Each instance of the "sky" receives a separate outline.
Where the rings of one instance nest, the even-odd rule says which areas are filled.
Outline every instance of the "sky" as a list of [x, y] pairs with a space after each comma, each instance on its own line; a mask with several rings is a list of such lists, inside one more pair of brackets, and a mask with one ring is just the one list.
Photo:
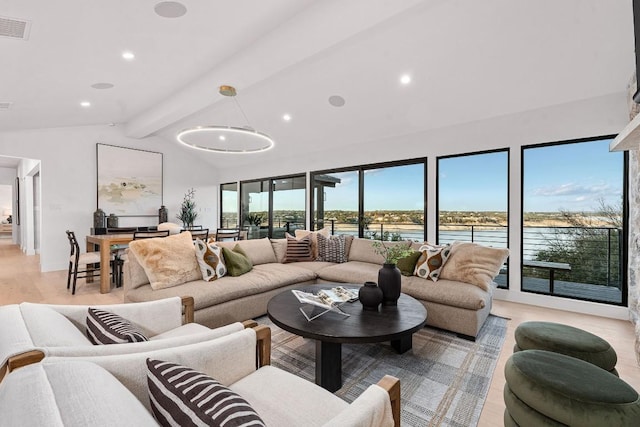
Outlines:
[[[525, 212], [592, 211], [599, 207], [599, 198], [609, 205], [618, 206], [622, 195], [623, 154], [619, 152], [612, 153], [608, 150], [610, 139], [590, 142], [532, 148], [524, 150], [524, 175], [523, 192]], [[508, 151], [452, 157], [438, 159], [439, 210], [444, 211], [506, 211], [508, 200]], [[365, 171], [365, 211], [376, 210], [422, 210], [424, 190], [423, 164], [416, 164]], [[330, 174], [342, 181], [333, 188], [325, 187], [325, 210], [358, 210], [358, 171]], [[278, 192], [273, 209], [304, 209], [304, 190]], [[252, 210], [259, 210], [258, 205], [262, 204], [266, 207], [266, 193], [263, 202], [252, 200]]]

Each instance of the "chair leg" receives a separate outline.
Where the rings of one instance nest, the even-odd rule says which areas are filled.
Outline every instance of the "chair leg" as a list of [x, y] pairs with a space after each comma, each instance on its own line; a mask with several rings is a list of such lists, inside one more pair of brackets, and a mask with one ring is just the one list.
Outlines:
[[78, 269], [77, 265], [75, 265], [73, 277], [72, 291], [72, 295], [75, 295], [77, 278], [78, 270]]
[[68, 274], [67, 281], [67, 289], [71, 288], [70, 287], [71, 278], [72, 272], [72, 262], [69, 262]]

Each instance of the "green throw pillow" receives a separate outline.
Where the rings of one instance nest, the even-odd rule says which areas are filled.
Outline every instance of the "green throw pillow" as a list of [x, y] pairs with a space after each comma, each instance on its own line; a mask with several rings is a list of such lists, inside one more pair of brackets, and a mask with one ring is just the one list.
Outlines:
[[397, 263], [397, 267], [401, 272], [402, 275], [407, 276], [412, 276], [414, 273], [415, 266], [422, 252], [417, 251], [413, 251], [411, 254], [399, 259]]
[[238, 244], [231, 250], [227, 248], [222, 248], [223, 255], [228, 273], [231, 276], [239, 276], [252, 270], [253, 264], [246, 254]]

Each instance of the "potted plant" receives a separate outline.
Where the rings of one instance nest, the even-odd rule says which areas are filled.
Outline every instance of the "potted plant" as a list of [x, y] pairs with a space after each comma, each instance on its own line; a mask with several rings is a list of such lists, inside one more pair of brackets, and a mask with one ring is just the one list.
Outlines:
[[374, 252], [384, 257], [383, 267], [379, 270], [378, 277], [378, 285], [383, 293], [383, 305], [396, 305], [401, 293], [401, 275], [400, 271], [396, 266], [399, 259], [404, 257], [410, 255], [412, 251], [410, 242], [392, 244], [388, 246], [381, 241], [373, 241], [373, 245]]
[[260, 233], [259, 228], [264, 219], [263, 214], [259, 213], [246, 213], [244, 222], [249, 225], [249, 239], [259, 238]]
[[176, 218], [182, 221], [184, 229], [189, 229], [193, 227], [196, 217], [197, 219], [198, 214], [196, 211], [196, 204], [194, 200], [195, 190], [192, 188], [186, 192], [178, 214], [177, 213]]

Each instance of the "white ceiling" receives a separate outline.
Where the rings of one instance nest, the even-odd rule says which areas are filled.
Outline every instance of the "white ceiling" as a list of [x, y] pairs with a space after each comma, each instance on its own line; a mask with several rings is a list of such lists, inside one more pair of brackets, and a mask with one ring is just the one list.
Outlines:
[[[32, 21], [28, 41], [0, 38], [0, 102], [13, 102], [11, 109], [0, 112], [0, 131], [7, 130], [113, 123], [123, 124], [126, 135], [139, 138], [155, 134], [174, 144], [177, 131], [193, 125], [219, 124], [241, 126], [246, 124], [232, 100], [216, 93], [220, 84], [233, 84], [238, 90], [238, 100], [254, 128], [273, 136], [277, 146], [267, 153], [253, 155], [257, 159], [272, 159], [300, 148], [318, 145], [329, 147], [352, 144], [623, 92], [634, 66], [633, 24], [631, 0], [267, 0], [183, 0], [188, 14], [176, 19], [161, 18], [153, 12], [157, 0], [0, 0], [0, 16]], [[335, 108], [326, 101], [332, 95], [342, 95], [346, 101], [345, 107]], [[119, 57], [124, 49], [133, 51], [137, 58], [129, 63]], [[99, 82], [113, 83], [114, 89], [96, 90], [89, 86]], [[398, 80], [403, 73], [412, 75], [412, 82], [404, 87]], [[91, 108], [80, 108], [79, 101], [90, 100]], [[205, 154], [213, 163], [223, 155]], [[285, 112], [293, 117], [287, 124], [281, 117]]]

